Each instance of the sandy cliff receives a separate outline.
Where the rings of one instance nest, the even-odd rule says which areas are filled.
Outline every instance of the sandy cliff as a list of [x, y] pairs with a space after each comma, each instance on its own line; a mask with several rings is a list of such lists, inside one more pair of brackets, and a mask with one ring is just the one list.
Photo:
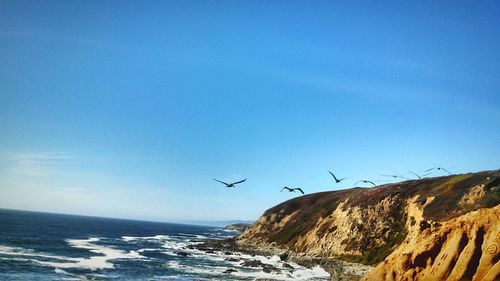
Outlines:
[[500, 240], [500, 207], [496, 207], [474, 211], [445, 222], [440, 225], [433, 226], [422, 231], [417, 227], [410, 227], [410, 233], [402, 244], [381, 263], [364, 278], [364, 280], [469, 280], [498, 280], [500, 271], [500, 263], [498, 262], [500, 255], [498, 248]]
[[282, 203], [266, 211], [254, 225], [237, 238], [237, 243], [257, 246], [262, 248], [288, 250], [314, 257], [327, 259], [336, 258], [378, 266], [366, 276], [367, 280], [496, 280], [500, 271], [498, 245], [499, 247], [500, 170], [487, 172], [414, 180], [371, 188], [356, 188], [347, 190], [317, 193], [303, 196]]

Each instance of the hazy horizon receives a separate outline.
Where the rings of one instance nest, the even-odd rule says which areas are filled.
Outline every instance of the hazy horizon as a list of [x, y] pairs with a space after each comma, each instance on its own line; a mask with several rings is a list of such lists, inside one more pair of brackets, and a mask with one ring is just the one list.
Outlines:
[[150, 220], [143, 218], [116, 217], [102, 216], [94, 216], [82, 214], [70, 213], [60, 213], [47, 211], [43, 211], [24, 209], [12, 209], [0, 208], [0, 211], [27, 212], [47, 214], [54, 215], [85, 217], [97, 218], [108, 219], [123, 220], [140, 221], [158, 223], [182, 224], [203, 226], [222, 227], [229, 226], [227, 225], [241, 223], [250, 224], [256, 221], [254, 220], [240, 220], [236, 219], [232, 220], [220, 220], [216, 221], [208, 220], [183, 220], [177, 221], [155, 220]]
[[[357, 180], [366, 179], [381, 184], [393, 180], [380, 175], [419, 173], [436, 166], [444, 167], [454, 174], [499, 169], [500, 114], [500, 3], [460, 1], [434, 3], [384, 2], [275, 1], [264, 3], [236, 1], [149, 1], [0, 1], [0, 47], [2, 51], [0, 80], [0, 208], [172, 222], [181, 221], [255, 220], [268, 208], [300, 194], [280, 191], [283, 186], [300, 187], [307, 193], [350, 188]], [[233, 188], [226, 188], [213, 178], [225, 181], [249, 180]], [[329, 174], [329, 170], [347, 181], [336, 184]], [[432, 176], [446, 175], [441, 171], [435, 171]]]

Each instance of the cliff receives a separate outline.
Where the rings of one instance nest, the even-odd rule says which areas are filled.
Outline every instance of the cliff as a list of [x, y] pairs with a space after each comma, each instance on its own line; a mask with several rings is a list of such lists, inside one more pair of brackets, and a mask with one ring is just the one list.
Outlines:
[[269, 249], [288, 250], [315, 258], [330, 259], [334, 258], [377, 266], [366, 276], [366, 280], [458, 280], [494, 280], [499, 276], [500, 268], [498, 247], [500, 234], [499, 212], [500, 194], [500, 170], [415, 180], [379, 186], [374, 188], [360, 188], [311, 194], [292, 199], [267, 210], [253, 226], [237, 237], [237, 243]]

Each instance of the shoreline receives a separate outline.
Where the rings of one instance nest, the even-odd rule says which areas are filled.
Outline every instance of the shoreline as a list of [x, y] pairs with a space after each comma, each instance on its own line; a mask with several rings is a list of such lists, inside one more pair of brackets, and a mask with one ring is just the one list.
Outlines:
[[312, 257], [302, 253], [297, 253], [287, 250], [274, 247], [259, 247], [254, 245], [242, 244], [237, 243], [235, 238], [230, 238], [223, 240], [209, 240], [199, 241], [203, 243], [188, 246], [188, 248], [192, 248], [207, 252], [215, 251], [230, 252], [239, 252], [250, 255], [273, 256], [278, 256], [282, 262], [292, 262], [308, 268], [319, 266], [330, 274], [330, 280], [335, 281], [339, 280], [348, 281], [358, 281], [374, 268], [373, 267], [361, 264], [343, 261], [338, 259], [317, 257]]

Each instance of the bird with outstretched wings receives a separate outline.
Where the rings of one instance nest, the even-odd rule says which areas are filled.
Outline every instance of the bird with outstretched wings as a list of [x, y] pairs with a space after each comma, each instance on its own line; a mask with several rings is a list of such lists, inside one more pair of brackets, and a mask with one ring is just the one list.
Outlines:
[[286, 189], [287, 190], [290, 192], [293, 192], [298, 191], [302, 193], [303, 194], [305, 194], [301, 188], [290, 188], [286, 186], [282, 188], [281, 192]]
[[369, 183], [373, 185], [373, 186], [377, 186], [376, 185], [374, 182], [367, 180], [360, 180], [353, 185], [355, 186], [359, 183]]
[[433, 172], [430, 172], [420, 175], [411, 171], [408, 172], [414, 175], [419, 179], [421, 179], [426, 176], [431, 174]]
[[403, 176], [398, 173], [398, 175], [392, 174], [391, 175], [383, 174], [380, 176], [389, 177], [396, 178], [409, 179]]
[[235, 182], [231, 183], [227, 183], [214, 178], [214, 180], [225, 185], [227, 187], [235, 187], [236, 184], [239, 184], [245, 182], [247, 179], [246, 178], [240, 181]]
[[344, 180], [348, 178], [343, 178], [339, 179], [330, 171], [328, 171], [334, 179], [336, 183], [339, 183]]
[[442, 167], [434, 167], [429, 169], [428, 169], [423, 172], [431, 172], [433, 170], [441, 170], [449, 174], [450, 175], [452, 174], [446, 169]]

